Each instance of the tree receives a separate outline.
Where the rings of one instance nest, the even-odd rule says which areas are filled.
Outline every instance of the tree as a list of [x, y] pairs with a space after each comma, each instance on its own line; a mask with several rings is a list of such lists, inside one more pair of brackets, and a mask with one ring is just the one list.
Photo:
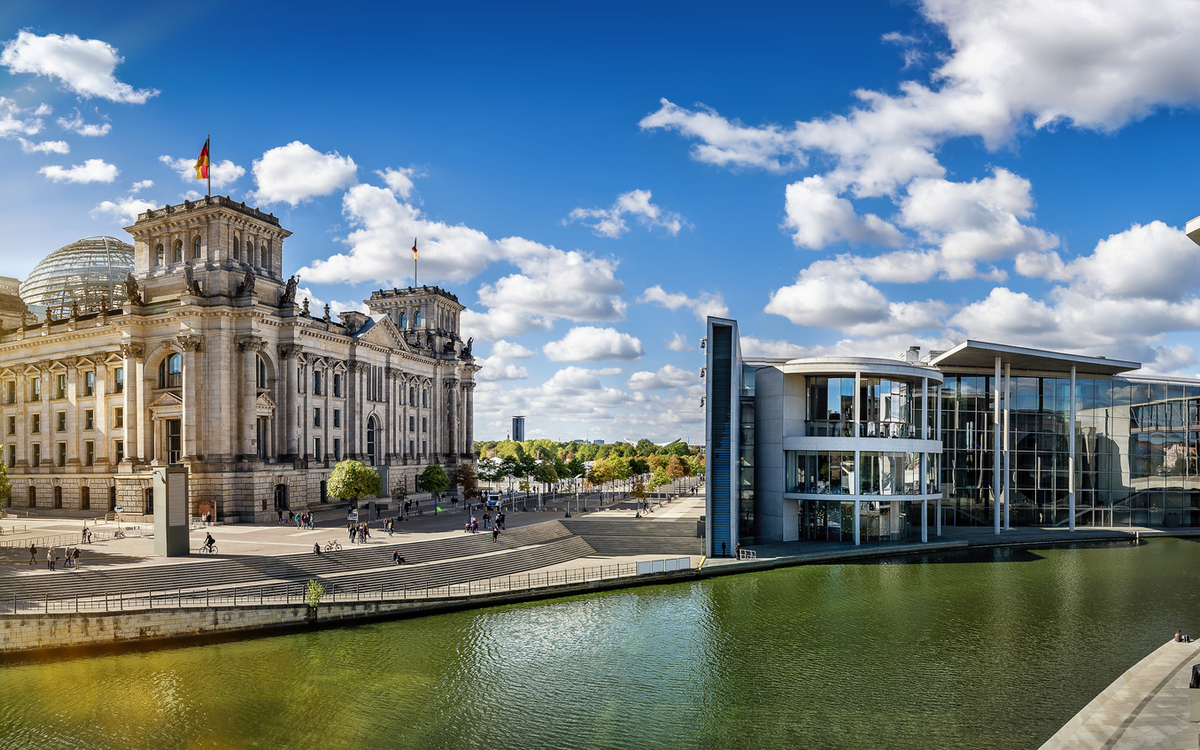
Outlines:
[[634, 457], [629, 460], [629, 468], [633, 475], [639, 475], [650, 473], [651, 469], [650, 465], [646, 458], [640, 457]]
[[647, 457], [657, 452], [657, 445], [648, 439], [642, 438], [636, 445], [636, 452], [639, 457]]
[[357, 461], [351, 460], [345, 460], [338, 463], [330, 475], [327, 484], [328, 494], [339, 499], [348, 500], [357, 508], [357, 500], [364, 497], [378, 496], [382, 491], [382, 479], [376, 470]]
[[552, 460], [545, 460], [536, 465], [532, 473], [535, 478], [544, 485], [553, 484], [558, 481], [558, 475]]
[[398, 506], [403, 505], [408, 496], [408, 491], [405, 483], [398, 483], [392, 490], [391, 496]]
[[479, 498], [482, 494], [479, 488], [478, 480], [475, 468], [472, 465], [464, 463], [457, 466], [455, 470], [454, 477], [455, 484], [462, 488], [462, 494], [465, 500], [469, 502]]
[[665, 472], [673, 481], [679, 479], [688, 475], [688, 469], [686, 463], [681, 460], [679, 456], [672, 456], [665, 468]]
[[440, 492], [444, 490], [449, 486], [450, 482], [449, 478], [443, 468], [436, 464], [431, 464], [417, 477], [417, 486], [420, 491], [429, 492]]
[[8, 504], [11, 498], [11, 483], [7, 476], [6, 462], [3, 460], [4, 454], [4, 447], [0, 445], [0, 505]]
[[586, 471], [586, 468], [583, 461], [577, 455], [566, 463], [566, 470], [562, 476], [579, 477], [584, 475]]

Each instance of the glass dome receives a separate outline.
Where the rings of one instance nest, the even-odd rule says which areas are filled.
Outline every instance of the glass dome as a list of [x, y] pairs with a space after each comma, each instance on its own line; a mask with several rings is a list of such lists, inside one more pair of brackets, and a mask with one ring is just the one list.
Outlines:
[[123, 281], [133, 269], [134, 251], [132, 245], [105, 235], [84, 238], [56, 250], [41, 261], [20, 285], [20, 294], [25, 304], [45, 306], [57, 319], [71, 315], [73, 305], [77, 305], [79, 313], [98, 312], [106, 305], [114, 308], [123, 304], [125, 297]]

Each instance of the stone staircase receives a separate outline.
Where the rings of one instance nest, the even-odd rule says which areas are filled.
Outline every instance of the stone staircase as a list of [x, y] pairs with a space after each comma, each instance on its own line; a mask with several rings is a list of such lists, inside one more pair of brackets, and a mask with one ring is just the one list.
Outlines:
[[583, 538], [599, 555], [614, 556], [655, 554], [670, 555], [695, 555], [703, 553], [703, 541], [697, 534], [697, 524], [696, 520], [665, 521], [646, 519], [584, 516], [579, 518], [565, 519], [560, 522], [568, 531]]

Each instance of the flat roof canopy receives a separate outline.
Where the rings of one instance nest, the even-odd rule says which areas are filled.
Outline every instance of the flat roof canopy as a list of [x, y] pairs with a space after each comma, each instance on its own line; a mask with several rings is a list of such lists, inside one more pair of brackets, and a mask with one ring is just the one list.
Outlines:
[[1077, 374], [1104, 375], [1109, 376], [1140, 369], [1141, 363], [1028, 348], [968, 340], [934, 358], [930, 364], [941, 369], [966, 368], [994, 368], [996, 356], [1000, 356], [1003, 364], [1011, 365], [1013, 369], [1031, 371], [1056, 371], [1069, 372], [1072, 365], [1076, 367]]

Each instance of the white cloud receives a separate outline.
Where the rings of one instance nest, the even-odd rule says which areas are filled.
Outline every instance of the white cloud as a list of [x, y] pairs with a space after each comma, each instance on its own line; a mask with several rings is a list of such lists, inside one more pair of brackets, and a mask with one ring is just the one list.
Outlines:
[[644, 352], [642, 344], [636, 337], [613, 329], [588, 326], [573, 327], [562, 340], [547, 343], [543, 348], [546, 355], [551, 361], [601, 361], [605, 360], [638, 361]]
[[874, 214], [859, 217], [850, 201], [837, 195], [839, 191], [822, 176], [812, 176], [787, 186], [785, 193], [786, 227], [793, 229], [793, 241], [797, 246], [815, 249], [820, 249], [833, 242], [845, 241], [854, 244], [877, 244], [889, 246], [900, 246], [905, 238], [895, 227]]
[[69, 144], [64, 141], [43, 141], [39, 143], [34, 143], [22, 138], [18, 138], [24, 153], [48, 153], [66, 154], [70, 152]]
[[50, 113], [50, 108], [43, 104], [31, 112], [28, 108], [21, 108], [14, 100], [0, 96], [0, 137], [11, 138], [20, 135], [34, 135], [40, 132], [43, 126], [42, 117]]
[[40, 37], [28, 31], [20, 31], [16, 38], [6, 43], [0, 61], [12, 73], [25, 73], [56, 78], [69, 90], [86, 98], [95, 96], [116, 102], [141, 103], [158, 94], [158, 90], [150, 89], [136, 90], [129, 85], [118, 81], [114, 76], [115, 66], [123, 61], [114, 47], [100, 40], [85, 40], [73, 35], [50, 34]]
[[671, 129], [702, 142], [692, 147], [692, 157], [699, 161], [720, 166], [761, 168], [776, 172], [781, 172], [807, 165], [807, 160], [794, 133], [772, 125], [757, 128], [747, 127], [736, 121], [730, 121], [701, 104], [698, 111], [689, 110], [675, 105], [663, 97], [659, 111], [643, 117], [638, 126], [644, 130], [659, 128]]
[[113, 182], [119, 173], [117, 167], [100, 159], [89, 159], [81, 165], [73, 165], [70, 169], [56, 165], [47, 166], [38, 170], [40, 174], [55, 182], [87, 183], [96, 182]]
[[761, 339], [751, 336], [740, 336], [740, 345], [743, 357], [752, 358], [784, 358], [793, 359], [811, 356], [807, 348], [782, 340]]
[[522, 345], [504, 340], [499, 340], [494, 343], [492, 347], [492, 355], [506, 359], [514, 359], [529, 358], [534, 356], [535, 352]]
[[[594, 234], [615, 239], [629, 230], [623, 217], [627, 215], [634, 216], [643, 226], [663, 228], [674, 237], [685, 226], [689, 226], [688, 222], [678, 213], [665, 211], [659, 206], [651, 202], [652, 193], [647, 190], [634, 190], [620, 195], [610, 209], [593, 209], [575, 208], [562, 223], [566, 224], [579, 220], [592, 229]], [[588, 223], [585, 219], [599, 219], [594, 223]]]
[[508, 337], [518, 336], [534, 331], [546, 331], [552, 329], [552, 322], [542, 317], [521, 315], [502, 310], [490, 310], [481, 313], [468, 308], [460, 313], [460, 327], [462, 335], [472, 337], [482, 342], [494, 341]]
[[626, 384], [630, 389], [642, 391], [653, 390], [659, 390], [695, 384], [698, 382], [698, 375], [670, 365], [665, 365], [655, 372], [641, 371], [632, 374]]
[[403, 199], [408, 200], [414, 187], [413, 177], [425, 176], [414, 167], [393, 169], [377, 170], [376, 174], [383, 178], [384, 182], [392, 191]]
[[307, 144], [295, 141], [289, 144], [266, 151], [261, 158], [253, 162], [252, 169], [256, 185], [255, 200], [265, 204], [285, 202], [293, 206], [311, 198], [327, 195], [335, 191], [352, 185], [356, 182], [357, 166], [350, 157], [342, 157], [337, 152], [322, 154]]
[[670, 341], [666, 343], [666, 348], [672, 351], [681, 352], [690, 351], [692, 348], [685, 336], [677, 332], [673, 332], [673, 337]]
[[[232, 184], [245, 175], [247, 169], [227, 159], [216, 162], [211, 162], [209, 170], [212, 186], [217, 189], [222, 189]], [[161, 155], [158, 160], [177, 172], [182, 180], [189, 183], [196, 181], [195, 158], [175, 158], [165, 155]]]
[[139, 214], [154, 208], [159, 205], [151, 201], [132, 197], [127, 197], [112, 201], [104, 201], [97, 205], [90, 213], [91, 217], [96, 219], [106, 216], [111, 217], [114, 223], [118, 223], [124, 226], [135, 222]]
[[1118, 299], [1147, 298], [1177, 301], [1195, 295], [1200, 286], [1200, 247], [1190, 240], [1183, 231], [1168, 226], [1159, 220], [1146, 225], [1134, 224], [1130, 229], [1101, 240], [1090, 255], [1079, 257], [1066, 266], [1062, 273], [1076, 280], [1081, 288], [1105, 297]]
[[147, 179], [133, 183], [129, 192], [131, 193], [136, 193], [153, 186], [154, 184], [153, 180]]
[[681, 307], [686, 307], [691, 310], [699, 322], [706, 322], [708, 316], [723, 317], [728, 317], [729, 311], [720, 293], [701, 292], [697, 298], [689, 298], [686, 294], [678, 293], [666, 293], [659, 284], [645, 290], [637, 302], [658, 304], [673, 311]]
[[107, 135], [111, 130], [111, 124], [107, 122], [97, 124], [91, 123], [85, 123], [80, 113], [77, 110], [72, 118], [59, 118], [57, 122], [59, 126], [68, 131], [86, 137], [101, 137]]
[[505, 340], [498, 340], [493, 344], [491, 356], [478, 362], [482, 368], [476, 377], [482, 381], [492, 381], [525, 379], [529, 377], [528, 370], [524, 367], [514, 364], [511, 360], [528, 358], [534, 356], [535, 352], [519, 344], [509, 342]]

